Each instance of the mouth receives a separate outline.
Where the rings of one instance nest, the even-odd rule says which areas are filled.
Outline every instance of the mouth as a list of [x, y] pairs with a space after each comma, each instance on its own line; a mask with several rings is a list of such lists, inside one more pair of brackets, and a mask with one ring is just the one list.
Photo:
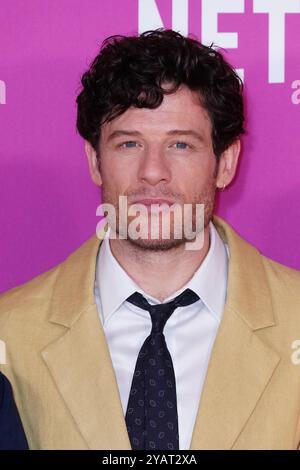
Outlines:
[[173, 205], [174, 203], [174, 201], [170, 201], [166, 199], [158, 198], [143, 198], [145, 199], [136, 200], [131, 203], [134, 204], [142, 204], [148, 207], [152, 205], [160, 205], [165, 204], [169, 206]]

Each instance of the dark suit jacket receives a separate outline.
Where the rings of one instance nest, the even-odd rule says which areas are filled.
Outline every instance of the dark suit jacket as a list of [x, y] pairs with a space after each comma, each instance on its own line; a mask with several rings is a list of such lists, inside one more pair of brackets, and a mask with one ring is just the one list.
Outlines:
[[21, 421], [19, 415], [13, 396], [12, 388], [6, 377], [0, 373], [0, 450], [27, 450], [28, 446]]

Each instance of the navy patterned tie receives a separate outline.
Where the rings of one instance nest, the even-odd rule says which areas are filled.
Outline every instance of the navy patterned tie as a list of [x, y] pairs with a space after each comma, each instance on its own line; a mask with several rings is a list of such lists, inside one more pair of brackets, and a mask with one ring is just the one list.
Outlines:
[[163, 332], [166, 322], [177, 307], [189, 305], [200, 299], [191, 289], [187, 289], [171, 301], [163, 304], [150, 305], [143, 295], [136, 292], [129, 297], [127, 301], [149, 312], [152, 320], [152, 329], [142, 346], [138, 355], [132, 382], [125, 419], [132, 450], [179, 450], [178, 418], [175, 375], [171, 356], [168, 350]]

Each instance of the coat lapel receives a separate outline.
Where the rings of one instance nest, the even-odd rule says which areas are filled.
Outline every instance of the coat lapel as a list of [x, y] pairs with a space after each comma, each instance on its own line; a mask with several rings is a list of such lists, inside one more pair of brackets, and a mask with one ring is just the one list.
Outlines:
[[61, 265], [55, 286], [50, 308], [50, 322], [66, 326], [64, 334], [42, 351], [42, 356], [62, 397], [82, 435], [89, 449], [131, 449], [128, 436], [116, 379], [105, 336], [98, 314], [93, 293], [97, 252], [101, 241], [95, 236], [90, 239], [76, 251]]
[[227, 308], [216, 339], [211, 358], [196, 420], [190, 449], [231, 449], [254, 409], [261, 395], [265, 389], [280, 359], [277, 354], [262, 342], [239, 317], [233, 310]]
[[228, 291], [224, 313], [214, 345], [201, 398], [191, 443], [191, 449], [229, 449], [233, 447], [267, 385], [280, 360], [279, 356], [257, 336], [256, 331], [274, 326], [275, 322], [272, 308], [271, 295], [261, 256], [255, 249], [243, 240], [218, 217], [214, 217], [214, 223], [223, 240], [228, 244], [230, 252], [230, 259], [228, 277]]
[[98, 315], [95, 305], [91, 305], [82, 313], [78, 319], [64, 335], [45, 349], [42, 354], [53, 378], [87, 445], [91, 449], [130, 449], [129, 441], [113, 367], [110, 357], [103, 331], [99, 324]]

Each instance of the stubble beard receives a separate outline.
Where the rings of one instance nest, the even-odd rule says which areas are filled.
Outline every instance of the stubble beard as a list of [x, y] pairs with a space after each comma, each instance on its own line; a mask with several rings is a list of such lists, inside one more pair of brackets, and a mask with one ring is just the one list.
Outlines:
[[[128, 227], [133, 218], [128, 216], [127, 217], [127, 223], [124, 227], [120, 221], [119, 204], [111, 194], [107, 184], [103, 182], [102, 191], [102, 199], [103, 203], [111, 203], [116, 209], [116, 222], [115, 231], [117, 238], [125, 239], [132, 247], [132, 248], [145, 251], [163, 251], [177, 249], [186, 243], [193, 242], [192, 238], [187, 238], [186, 233], [182, 223], [182, 236], [179, 238], [175, 237], [175, 232], [174, 227], [171, 222], [170, 237], [166, 239], [161, 237], [161, 230], [159, 230], [159, 236], [156, 240], [150, 237], [146, 238], [132, 238], [128, 229]], [[199, 193], [195, 195], [192, 201], [189, 201], [185, 203], [192, 204], [192, 229], [196, 238], [202, 230], [206, 228], [212, 217], [214, 208], [216, 188], [216, 171], [206, 183], [205, 187]], [[203, 214], [203, 224], [197, 232], [196, 213], [196, 204], [203, 204], [204, 213]]]

